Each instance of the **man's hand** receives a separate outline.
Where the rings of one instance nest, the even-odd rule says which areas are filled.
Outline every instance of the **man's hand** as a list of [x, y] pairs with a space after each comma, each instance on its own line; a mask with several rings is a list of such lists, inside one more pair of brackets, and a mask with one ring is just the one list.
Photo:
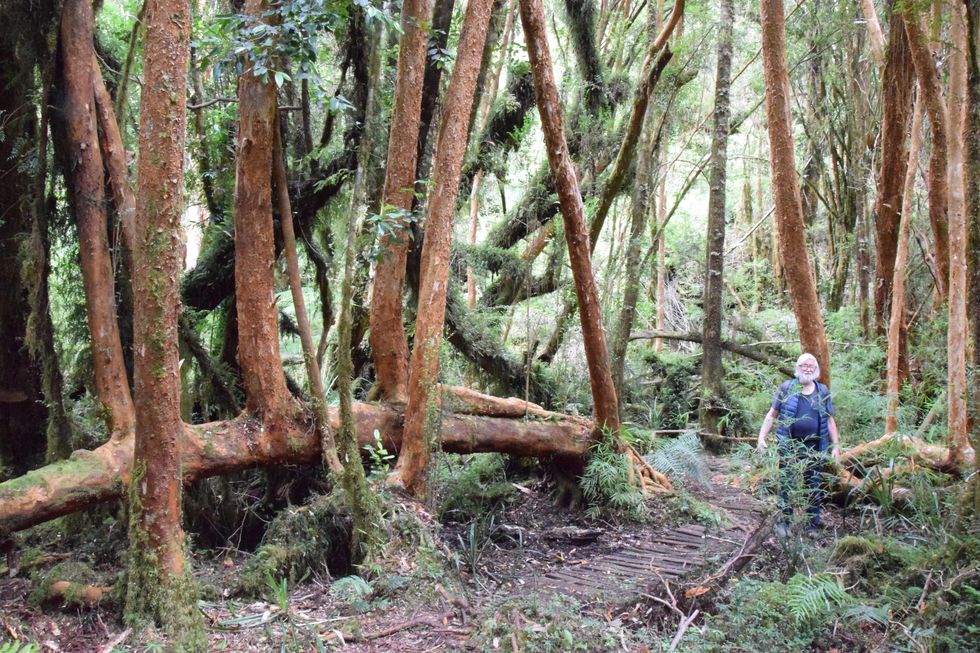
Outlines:
[[760, 455], [765, 453], [767, 446], [764, 438], [760, 437], [757, 441], [757, 451]]
[[832, 447], [832, 456], [835, 460], [839, 460], [841, 456], [841, 451], [839, 443], [834, 443]]

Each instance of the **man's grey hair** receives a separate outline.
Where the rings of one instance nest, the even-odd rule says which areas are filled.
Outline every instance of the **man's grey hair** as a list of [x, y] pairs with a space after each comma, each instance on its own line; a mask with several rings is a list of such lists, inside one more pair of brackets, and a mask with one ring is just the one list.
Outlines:
[[811, 361], [817, 366], [813, 375], [815, 379], [820, 377], [820, 367], [818, 359], [813, 355], [809, 353], [804, 353], [796, 360], [795, 369], [799, 373], [803, 362]]

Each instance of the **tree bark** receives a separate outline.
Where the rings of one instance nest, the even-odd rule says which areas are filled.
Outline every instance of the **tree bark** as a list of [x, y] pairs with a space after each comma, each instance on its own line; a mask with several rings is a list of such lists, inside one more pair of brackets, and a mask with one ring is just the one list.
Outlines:
[[[969, 288], [968, 293], [970, 306], [980, 306], [980, 2], [967, 3], [967, 32], [968, 106], [965, 130], [966, 140], [966, 212], [969, 232], [968, 255]], [[969, 413], [972, 446], [975, 453], [980, 451], [980, 383], [973, 382], [973, 395]], [[971, 342], [973, 374], [980, 368], [980, 321], [975, 314], [972, 320]], [[973, 477], [971, 509], [974, 515], [980, 514], [980, 456], [975, 456], [976, 467]]]
[[948, 216], [950, 193], [948, 175], [949, 117], [943, 91], [926, 35], [919, 18], [914, 12], [906, 12], [904, 16], [915, 70], [930, 124], [931, 144], [928, 177], [929, 215], [934, 237], [935, 256], [937, 268], [937, 287], [941, 301], [946, 301], [950, 276], [949, 241], [949, 229]]
[[949, 166], [948, 170], [949, 206], [949, 264], [948, 293], [949, 313], [947, 337], [948, 365], [948, 434], [949, 464], [955, 468], [964, 460], [964, 453], [969, 447], [967, 412], [967, 344], [968, 334], [967, 311], [967, 232], [964, 190], [964, 143], [969, 134], [965, 132], [966, 122], [967, 65], [966, 54], [968, 47], [963, 3], [953, 1], [951, 5], [951, 29], [952, 47], [950, 57], [949, 96]]
[[766, 102], [771, 158], [772, 179], [780, 252], [798, 326], [802, 348], [816, 357], [820, 364], [822, 381], [829, 386], [831, 378], [829, 350], [811, 268], [807, 256], [800, 190], [796, 171], [790, 110], [790, 88], [786, 60], [784, 8], [782, 0], [760, 0], [763, 62], [766, 90]]
[[392, 233], [381, 240], [382, 256], [376, 266], [370, 317], [370, 339], [379, 387], [387, 400], [403, 402], [407, 400], [408, 364], [408, 346], [402, 316], [403, 293], [409, 232], [409, 221], [401, 216], [411, 211], [414, 197], [414, 187], [426, 49], [426, 35], [424, 27], [430, 12], [430, 0], [406, 0], [402, 10], [401, 23], [402, 31], [390, 131], [382, 212], [388, 212], [390, 207], [397, 213], [392, 221]]
[[725, 415], [721, 339], [722, 317], [722, 302], [725, 241], [727, 144], [729, 132], [731, 62], [733, 43], [734, 0], [722, 0], [719, 21], [719, 35], [714, 112], [714, 131], [711, 148], [707, 234], [706, 238], [703, 334], [702, 385], [699, 422], [702, 430], [712, 433], [720, 433], [720, 420]]
[[180, 364], [177, 343], [178, 316], [180, 308], [178, 279], [183, 266], [181, 224], [183, 209], [183, 164], [186, 123], [185, 93], [190, 35], [190, 7], [186, 0], [147, 0], [147, 36], [145, 44], [140, 119], [139, 189], [136, 210], [136, 238], [133, 271], [136, 427], [130, 500], [130, 554], [126, 615], [131, 624], [147, 618], [168, 629], [179, 641], [201, 643], [205, 634], [194, 596], [188, 591], [181, 514], [181, 454], [184, 429], [180, 414]]
[[860, 0], [861, 8], [868, 30], [871, 54], [878, 68], [882, 69], [886, 66], [884, 37], [874, 4], [874, 0]]
[[540, 0], [520, 0], [520, 13], [525, 35], [548, 158], [559, 197], [559, 203], [565, 226], [565, 233], [578, 302], [593, 400], [596, 428], [618, 433], [620, 427], [617, 395], [612, 379], [605, 336], [602, 326], [598, 292], [592, 272], [590, 256], [590, 244], [582, 201], [575, 172], [565, 140], [562, 112], [554, 77], [544, 21], [544, 10]]
[[456, 0], [434, 0], [431, 21], [427, 19], [429, 35], [422, 93], [420, 123], [417, 144], [416, 170], [413, 180], [429, 178], [430, 157], [425, 156], [427, 152], [431, 153], [428, 140], [430, 131], [438, 117], [438, 109], [443, 63], [442, 59], [448, 42]]
[[104, 407], [109, 430], [117, 437], [130, 432], [135, 428], [135, 413], [124, 361], [116, 308], [113, 275], [107, 236], [107, 219], [105, 206], [103, 162], [97, 136], [93, 82], [94, 76], [93, 20], [91, 3], [86, 0], [65, 0], [61, 24], [61, 40], [65, 102], [64, 113], [71, 160], [71, 166], [69, 186], [78, 228], [81, 265], [86, 301], [97, 397]]
[[491, 11], [492, 0], [470, 0], [466, 10], [456, 60], [445, 103], [436, 150], [433, 178], [433, 190], [429, 197], [421, 264], [420, 289], [414, 342], [409, 369], [408, 400], [406, 409], [404, 446], [389, 482], [419, 496], [424, 490], [426, 469], [429, 457], [428, 432], [438, 426], [431, 418], [439, 399], [435, 387], [438, 380], [439, 352], [445, 320], [446, 298], [453, 218], [468, 129], [467, 119], [470, 113]]
[[[275, 252], [272, 213], [272, 160], [276, 102], [276, 86], [271, 80], [264, 81], [253, 72], [254, 61], [248, 60], [238, 83], [239, 116], [234, 207], [235, 229], [235, 281], [239, 334], [239, 360], [242, 368], [246, 395], [246, 410], [263, 416], [269, 426], [275, 421], [268, 418], [289, 408], [291, 401], [281, 364], [273, 272]], [[244, 10], [252, 22], [267, 20], [268, 2], [264, 0], [247, 0]]]
[[877, 197], [875, 209], [875, 229], [877, 246], [875, 269], [875, 324], [878, 335], [884, 335], [888, 320], [899, 224], [907, 162], [906, 141], [907, 127], [912, 106], [912, 95], [915, 77], [904, 21], [897, 11], [891, 17], [888, 51], [883, 80], [883, 113], [881, 131], [881, 160], [877, 182]]
[[901, 339], [904, 326], [905, 304], [905, 278], [907, 261], [909, 234], [911, 224], [916, 173], [922, 138], [923, 106], [922, 96], [916, 98], [913, 116], [911, 138], [901, 216], [894, 267], [891, 298], [891, 315], [888, 332], [887, 371], [887, 402], [885, 424], [885, 435], [896, 433], [898, 426], [899, 393], [901, 388], [900, 359]]

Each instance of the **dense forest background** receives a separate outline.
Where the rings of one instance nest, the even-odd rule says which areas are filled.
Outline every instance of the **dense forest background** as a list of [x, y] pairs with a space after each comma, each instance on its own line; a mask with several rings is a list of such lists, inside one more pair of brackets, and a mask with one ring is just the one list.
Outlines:
[[[423, 628], [446, 641], [391, 641], [388, 650], [945, 650], [969, 650], [980, 634], [980, 478], [977, 474], [980, 254], [980, 3], [970, 0], [759, 0], [467, 0], [34, 0], [0, 6], [0, 539], [10, 580], [0, 582], [0, 650], [323, 650]], [[623, 614], [558, 599], [504, 602], [502, 588], [532, 573], [501, 553], [538, 547], [532, 532], [560, 533], [567, 562], [580, 539], [637, 541], [647, 529], [695, 524], [725, 540], [731, 528], [720, 487], [764, 506], [729, 564], [708, 555], [691, 585], [641, 587]], [[771, 538], [779, 453], [755, 451], [760, 422], [800, 353], [814, 353], [833, 398], [843, 451], [824, 472], [831, 527], [816, 537]], [[249, 596], [265, 602], [257, 620], [245, 615]]]

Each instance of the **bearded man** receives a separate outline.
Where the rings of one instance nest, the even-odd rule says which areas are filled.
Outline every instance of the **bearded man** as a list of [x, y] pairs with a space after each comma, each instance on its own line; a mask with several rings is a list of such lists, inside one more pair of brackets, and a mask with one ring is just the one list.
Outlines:
[[799, 485], [801, 467], [808, 517], [807, 532], [813, 532], [821, 526], [820, 516], [822, 500], [821, 477], [829, 444], [833, 445], [831, 451], [835, 460], [840, 457], [839, 435], [834, 416], [834, 409], [828, 388], [817, 381], [820, 375], [819, 363], [812, 354], [803, 353], [796, 362], [796, 377], [781, 384], [759, 432], [757, 447], [760, 453], [766, 450], [766, 438], [775, 423], [778, 444], [780, 475], [779, 504], [783, 517], [776, 527], [777, 535], [786, 536], [789, 532], [789, 519], [794, 515], [789, 492]]

